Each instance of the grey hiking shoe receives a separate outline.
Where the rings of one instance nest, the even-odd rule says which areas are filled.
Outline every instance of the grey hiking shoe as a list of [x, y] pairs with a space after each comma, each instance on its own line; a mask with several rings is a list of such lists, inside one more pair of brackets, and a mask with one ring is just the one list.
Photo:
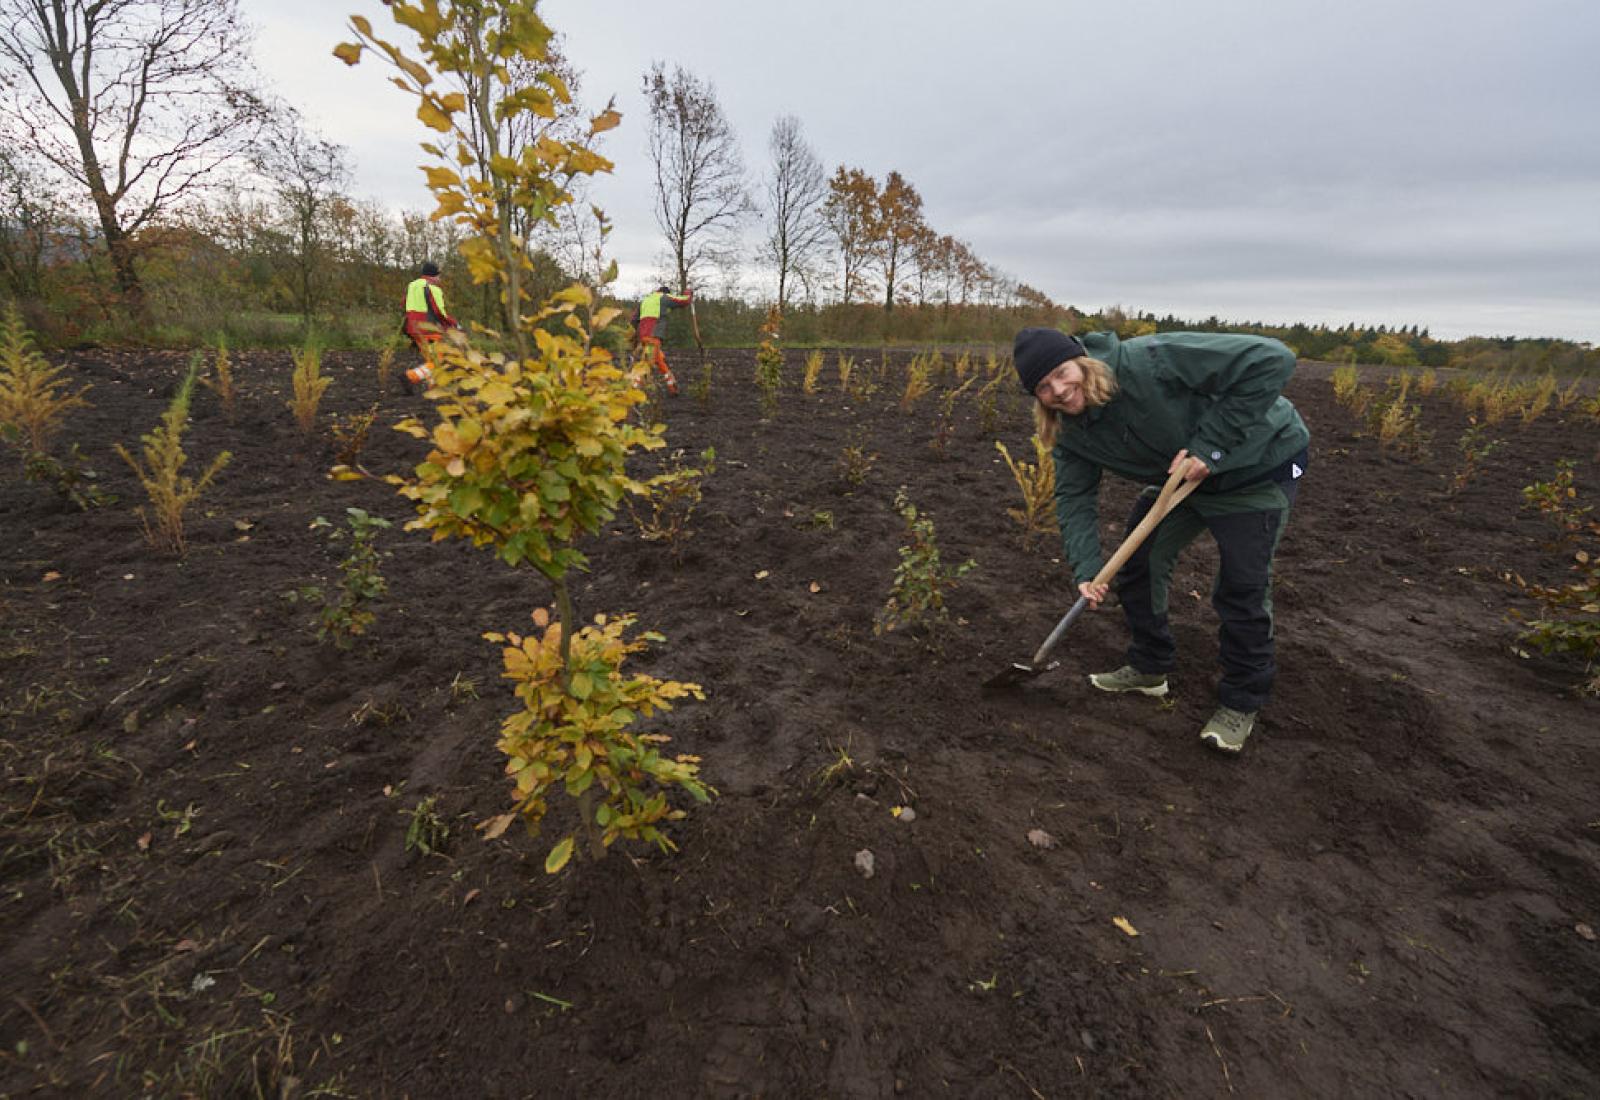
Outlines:
[[1089, 678], [1092, 685], [1101, 690], [1114, 693], [1135, 692], [1156, 697], [1165, 696], [1169, 689], [1166, 675], [1160, 673], [1146, 674], [1126, 665], [1112, 672], [1091, 674]]
[[1202, 729], [1200, 736], [1202, 743], [1211, 748], [1225, 753], [1236, 754], [1240, 752], [1253, 730], [1256, 714], [1234, 710], [1225, 706], [1218, 708]]

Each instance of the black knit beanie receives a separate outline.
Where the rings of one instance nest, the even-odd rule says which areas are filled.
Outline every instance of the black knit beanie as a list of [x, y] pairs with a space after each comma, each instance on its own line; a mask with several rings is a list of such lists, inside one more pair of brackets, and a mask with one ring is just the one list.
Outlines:
[[1021, 330], [1015, 338], [1013, 356], [1022, 389], [1032, 396], [1038, 384], [1054, 369], [1068, 360], [1087, 355], [1084, 345], [1077, 339], [1052, 328], [1030, 327]]
[[421, 267], [421, 275], [425, 277], [436, 277], [440, 275], [440, 270], [434, 262], [430, 261], [425, 261]]

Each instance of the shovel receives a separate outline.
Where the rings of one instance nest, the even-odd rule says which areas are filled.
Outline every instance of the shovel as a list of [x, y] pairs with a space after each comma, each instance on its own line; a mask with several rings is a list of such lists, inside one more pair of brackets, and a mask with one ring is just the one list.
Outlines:
[[[1188, 463], [1185, 459], [1169, 477], [1152, 507], [1093, 579], [1095, 585], [1108, 584], [1165, 516], [1193, 491], [1200, 482], [1183, 480]], [[1017, 685], [1059, 667], [1060, 661], [1047, 661], [1050, 654], [1067, 630], [1088, 604], [1088, 596], [1080, 596], [1028, 662], [1017, 661], [984, 682], [983, 690], [990, 691]]]
[[705, 367], [705, 349], [698, 324], [694, 298], [691, 297], [689, 303], [692, 330], [699, 354], [699, 361], [703, 375]]

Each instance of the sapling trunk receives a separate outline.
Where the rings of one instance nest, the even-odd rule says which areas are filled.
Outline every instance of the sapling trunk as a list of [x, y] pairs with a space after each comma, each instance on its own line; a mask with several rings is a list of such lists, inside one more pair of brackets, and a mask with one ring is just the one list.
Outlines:
[[[558, 616], [561, 632], [561, 676], [563, 692], [571, 697], [571, 641], [575, 627], [573, 607], [567, 583], [564, 577], [554, 580]], [[607, 853], [602, 834], [595, 821], [594, 790], [592, 784], [576, 797], [590, 856], [595, 861], [603, 859]]]
[[570, 656], [574, 614], [567, 583], [563, 577], [554, 581], [557, 600], [558, 617], [562, 631], [560, 649], [562, 669], [562, 687], [564, 692], [571, 694], [571, 677]]

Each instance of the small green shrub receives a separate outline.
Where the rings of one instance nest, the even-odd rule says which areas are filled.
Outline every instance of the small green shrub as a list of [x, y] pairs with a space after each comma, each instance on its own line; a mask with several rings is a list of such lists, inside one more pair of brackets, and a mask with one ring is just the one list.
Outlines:
[[641, 537], [647, 541], [659, 541], [668, 544], [675, 560], [681, 555], [682, 546], [692, 532], [688, 524], [702, 499], [702, 481], [715, 471], [715, 449], [709, 447], [701, 454], [699, 468], [685, 465], [683, 450], [676, 451], [669, 457], [666, 470], [642, 484], [649, 508], [648, 514], [629, 497], [628, 508]]
[[1544, 512], [1561, 531], [1564, 545], [1579, 541], [1584, 544], [1573, 551], [1571, 570], [1576, 579], [1570, 584], [1547, 586], [1528, 583], [1519, 575], [1510, 576], [1513, 583], [1540, 606], [1536, 617], [1528, 618], [1514, 608], [1511, 615], [1527, 623], [1520, 639], [1546, 653], [1571, 653], [1584, 661], [1584, 678], [1578, 689], [1588, 694], [1600, 694], [1600, 522], [1592, 519], [1592, 506], [1578, 507], [1571, 479], [1573, 462], [1563, 459], [1554, 480], [1529, 486], [1522, 491], [1527, 504]]
[[1469, 425], [1458, 441], [1458, 449], [1461, 455], [1461, 463], [1452, 477], [1450, 488], [1451, 493], [1459, 493], [1477, 476], [1482, 462], [1505, 441], [1486, 439], [1486, 426], [1478, 423], [1475, 418], [1469, 418]]
[[42, 452], [35, 452], [28, 457], [24, 469], [24, 476], [28, 480], [48, 485], [62, 497], [83, 511], [113, 503], [116, 498], [96, 485], [98, 473], [88, 466], [77, 444], [73, 444], [66, 458], [60, 459]]
[[841, 449], [838, 464], [841, 479], [852, 487], [858, 487], [864, 483], [878, 457], [877, 453], [869, 453], [866, 448], [864, 431], [856, 434], [853, 442]]
[[900, 562], [895, 570], [890, 596], [875, 618], [874, 633], [881, 634], [901, 627], [922, 626], [931, 635], [948, 622], [946, 598], [961, 577], [977, 566], [971, 559], [953, 567], [946, 567], [942, 562], [932, 519], [920, 514], [902, 488], [896, 492], [894, 504], [905, 523], [909, 542], [899, 549]]
[[381, 570], [382, 555], [375, 546], [378, 532], [392, 526], [388, 521], [355, 507], [346, 508], [348, 535], [319, 515], [311, 525], [313, 530], [327, 531], [330, 543], [338, 543], [348, 538], [351, 550], [339, 563], [340, 583], [332, 593], [326, 594], [316, 587], [302, 591], [306, 594], [314, 593], [324, 602], [319, 617], [318, 639], [332, 641], [337, 648], [348, 649], [356, 638], [367, 633], [377, 618], [369, 605], [387, 592], [387, 584]]

